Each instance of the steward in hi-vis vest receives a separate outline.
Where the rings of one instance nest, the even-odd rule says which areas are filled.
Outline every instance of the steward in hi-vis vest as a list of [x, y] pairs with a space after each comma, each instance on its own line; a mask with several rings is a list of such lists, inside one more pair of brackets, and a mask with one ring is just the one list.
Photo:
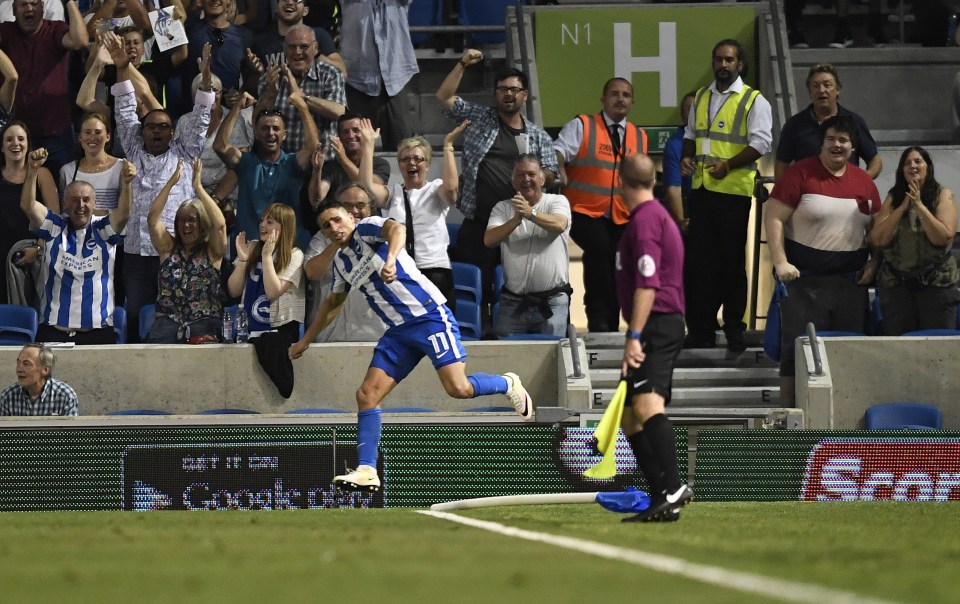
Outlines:
[[634, 104], [632, 83], [627, 79], [616, 77], [605, 82], [601, 98], [602, 112], [579, 115], [564, 125], [554, 142], [564, 194], [570, 202], [572, 220], [570, 236], [581, 249], [584, 280], [584, 300], [589, 332], [619, 331], [620, 310], [615, 291], [615, 256], [622, 232], [629, 219], [629, 212], [622, 199], [619, 184], [620, 168], [626, 157], [647, 151], [647, 133], [626, 119]]
[[572, 211], [594, 217], [609, 216], [617, 226], [628, 222], [629, 213], [620, 195], [618, 180], [618, 171], [623, 157], [639, 152], [646, 154], [648, 146], [647, 133], [627, 120], [625, 136], [619, 146], [619, 152], [615, 151], [609, 131], [602, 114], [577, 116], [583, 127], [583, 136], [578, 152], [566, 165], [567, 184], [563, 192], [570, 202]]
[[741, 76], [747, 72], [743, 46], [735, 40], [727, 39], [715, 44], [712, 55], [713, 83], [697, 92], [683, 137], [681, 172], [692, 177], [692, 189], [689, 200], [685, 268], [687, 337], [684, 345], [689, 348], [715, 347], [718, 314], [722, 306], [722, 323], [728, 351], [739, 354], [745, 350], [744, 334], [747, 296], [746, 247], [748, 225], [759, 159], [772, 148], [772, 114], [769, 102], [756, 90], [744, 83]]
[[705, 172], [704, 167], [735, 156], [748, 146], [747, 116], [760, 92], [744, 84], [739, 91], [731, 93], [711, 121], [709, 113], [711, 91], [709, 87], [704, 87], [697, 92], [695, 103], [695, 121], [696, 153], [694, 157], [693, 189], [703, 187], [709, 190], [736, 195], [752, 196], [758, 166], [755, 161], [730, 170], [722, 179], [714, 179], [709, 172]]

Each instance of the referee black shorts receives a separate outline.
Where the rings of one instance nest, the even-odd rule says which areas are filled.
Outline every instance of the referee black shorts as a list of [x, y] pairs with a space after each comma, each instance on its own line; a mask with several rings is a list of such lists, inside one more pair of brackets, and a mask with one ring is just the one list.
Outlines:
[[629, 370], [627, 377], [628, 399], [638, 394], [655, 392], [664, 397], [666, 405], [670, 403], [672, 390], [672, 376], [675, 363], [682, 349], [685, 333], [685, 324], [683, 314], [651, 314], [643, 330], [642, 342], [645, 358], [640, 367]]

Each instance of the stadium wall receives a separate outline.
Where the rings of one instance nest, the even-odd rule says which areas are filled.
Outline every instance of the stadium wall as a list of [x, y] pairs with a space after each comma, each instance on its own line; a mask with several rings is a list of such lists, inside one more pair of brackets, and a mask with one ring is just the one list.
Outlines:
[[[259, 365], [252, 344], [207, 345], [126, 345], [56, 348], [57, 364], [53, 376], [70, 384], [77, 391], [82, 415], [104, 415], [122, 409], [154, 409], [183, 414], [226, 407], [247, 409], [261, 413], [282, 413], [304, 407], [328, 407], [356, 413], [355, 392], [363, 379], [373, 352], [373, 344], [361, 343], [313, 344], [295, 364], [295, 388], [290, 399], [283, 399]], [[589, 378], [566, 378], [573, 373], [570, 342], [566, 341], [465, 342], [469, 372], [502, 373], [509, 370], [518, 373], [534, 400], [543, 404], [589, 409], [590, 389]], [[492, 398], [461, 401], [447, 397], [439, 383], [434, 368], [425, 361], [388, 396], [388, 406], [415, 406], [455, 412], [480, 405], [503, 405]], [[8, 368], [7, 381], [0, 380], [0, 387], [16, 382], [15, 368], [19, 347], [0, 347], [0, 367]], [[588, 367], [582, 341], [579, 350], [582, 367]]]
[[960, 350], [960, 337], [835, 337], [819, 339], [820, 356], [823, 360], [823, 375], [815, 375], [812, 352], [806, 337], [796, 340], [796, 407], [804, 410], [805, 428], [826, 429], [852, 429], [864, 427], [864, 412], [872, 405], [891, 402], [919, 402], [936, 405], [941, 409], [944, 429], [960, 429], [960, 372], [956, 371]]
[[[386, 423], [384, 427], [380, 470], [385, 479], [382, 493], [348, 494], [332, 490], [332, 476], [356, 462], [356, 432], [353, 423], [200, 425], [152, 420], [136, 425], [112, 424], [102, 417], [99, 425], [86, 425], [97, 418], [83, 418], [85, 422], [52, 421], [47, 428], [0, 429], [0, 511], [59, 510], [269, 510], [348, 507], [422, 507], [438, 502], [489, 496], [617, 490], [633, 485], [645, 490], [624, 437], [618, 443], [617, 478], [607, 481], [585, 480], [580, 473], [600, 458], [590, 455], [590, 429], [544, 425], [418, 425]], [[677, 453], [681, 472], [687, 474], [699, 501], [825, 501], [890, 500], [934, 502], [960, 499], [960, 432], [869, 432], [861, 431], [678, 429]]]

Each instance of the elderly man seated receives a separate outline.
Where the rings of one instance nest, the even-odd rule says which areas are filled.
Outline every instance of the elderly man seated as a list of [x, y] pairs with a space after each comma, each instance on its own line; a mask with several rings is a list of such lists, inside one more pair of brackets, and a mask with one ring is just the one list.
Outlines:
[[132, 203], [131, 184], [137, 173], [133, 163], [125, 160], [121, 175], [122, 186], [118, 206], [106, 216], [96, 218], [93, 213], [96, 201], [93, 187], [85, 181], [75, 181], [66, 188], [64, 195], [64, 215], [58, 215], [36, 200], [36, 180], [39, 169], [48, 156], [43, 148], [30, 152], [21, 201], [21, 208], [44, 247], [42, 253], [45, 282], [41, 304], [41, 324], [38, 329], [37, 340], [44, 342], [72, 342], [78, 344], [114, 344], [116, 340], [113, 324], [114, 305], [113, 272], [117, 247], [122, 241], [121, 233], [128, 220]]
[[75, 391], [67, 384], [53, 378], [52, 374], [56, 359], [53, 351], [41, 344], [32, 343], [23, 347], [18, 356], [16, 365], [17, 383], [9, 386], [0, 393], [0, 416], [42, 416], [51, 415], [78, 416], [78, 400]]

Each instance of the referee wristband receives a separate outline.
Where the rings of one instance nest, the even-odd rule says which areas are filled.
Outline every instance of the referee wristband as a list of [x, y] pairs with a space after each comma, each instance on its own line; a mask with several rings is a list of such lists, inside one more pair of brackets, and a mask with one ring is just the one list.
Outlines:
[[634, 331], [628, 329], [625, 335], [626, 339], [630, 339], [641, 340], [642, 338], [642, 332]]

